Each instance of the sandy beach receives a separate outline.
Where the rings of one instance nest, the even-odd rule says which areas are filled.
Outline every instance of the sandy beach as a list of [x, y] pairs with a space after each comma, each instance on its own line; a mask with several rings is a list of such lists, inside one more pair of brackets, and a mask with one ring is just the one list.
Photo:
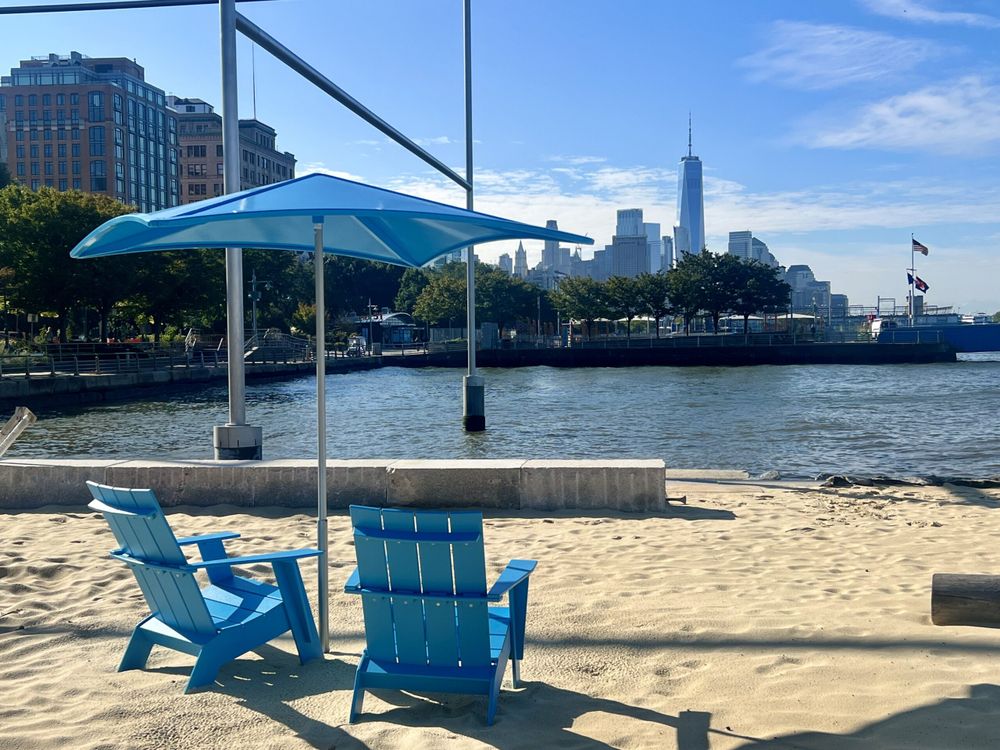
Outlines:
[[[667, 494], [688, 499], [662, 515], [486, 514], [487, 561], [491, 580], [510, 557], [535, 558], [540, 566], [532, 579], [522, 689], [504, 689], [495, 726], [485, 726], [485, 699], [462, 696], [418, 696], [384, 691], [367, 697], [362, 722], [346, 724], [354, 671], [363, 643], [360, 603], [338, 592], [354, 565], [348, 519], [340, 512], [330, 515], [332, 654], [300, 667], [290, 637], [279, 639], [223, 667], [215, 686], [185, 696], [182, 691], [193, 660], [183, 654], [155, 648], [146, 671], [114, 672], [131, 629], [148, 610], [126, 567], [106, 557], [114, 541], [102, 518], [79, 506], [0, 514], [0, 746], [8, 750], [51, 748], [541, 748], [994, 748], [1000, 746], [1000, 632], [982, 628], [932, 626], [929, 616], [932, 572], [998, 573], [992, 550], [1000, 538], [1000, 490], [962, 487], [819, 487], [671, 482]], [[235, 529], [243, 539], [229, 544], [231, 555], [314, 545], [314, 522], [309, 514], [219, 507], [211, 511], [181, 507], [168, 515], [178, 535]], [[316, 565], [307, 562], [302, 569], [314, 606]], [[266, 578], [267, 565], [246, 569]]]

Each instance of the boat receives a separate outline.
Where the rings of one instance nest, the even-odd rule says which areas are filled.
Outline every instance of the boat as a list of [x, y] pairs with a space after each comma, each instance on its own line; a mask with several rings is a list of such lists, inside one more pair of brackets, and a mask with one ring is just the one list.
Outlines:
[[870, 324], [872, 338], [880, 343], [948, 343], [959, 353], [990, 352], [1000, 351], [1000, 323], [991, 323], [988, 315], [980, 313], [973, 315], [923, 315], [910, 319], [906, 317], [892, 317], [874, 318]]

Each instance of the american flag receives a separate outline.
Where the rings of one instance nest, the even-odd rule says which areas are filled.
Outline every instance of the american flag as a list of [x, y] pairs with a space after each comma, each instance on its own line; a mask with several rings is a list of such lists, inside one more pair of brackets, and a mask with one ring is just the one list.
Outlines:
[[912, 239], [912, 248], [914, 252], [919, 252], [926, 256], [928, 255], [928, 248], [924, 245], [915, 239]]

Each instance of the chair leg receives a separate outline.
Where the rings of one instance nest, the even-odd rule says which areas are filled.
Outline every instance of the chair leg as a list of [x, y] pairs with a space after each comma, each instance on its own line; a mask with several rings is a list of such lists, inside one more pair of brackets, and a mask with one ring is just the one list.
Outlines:
[[321, 656], [321, 643], [306, 594], [297, 562], [293, 561], [276, 561], [273, 565], [276, 579], [280, 590], [286, 613], [299, 655], [302, 664]]
[[204, 686], [212, 683], [222, 665], [228, 661], [228, 659], [220, 659], [214, 651], [210, 649], [203, 649], [198, 656], [194, 667], [192, 671], [185, 689], [185, 694], [196, 688]]
[[365, 652], [358, 667], [355, 678], [349, 721], [352, 724], [356, 722], [363, 709], [363, 705], [365, 693], [363, 675], [368, 662], [368, 656]]
[[511, 659], [512, 675], [512, 684], [514, 688], [520, 687], [520, 676], [519, 661], [516, 657]]
[[134, 630], [128, 645], [119, 665], [118, 672], [135, 669], [144, 669], [152, 647], [154, 645], [152, 641], [148, 639], [141, 629], [141, 626], [137, 626]]
[[493, 725], [498, 705], [499, 695], [500, 691], [499, 686], [499, 681], [495, 681], [490, 690], [486, 722], [489, 727]]

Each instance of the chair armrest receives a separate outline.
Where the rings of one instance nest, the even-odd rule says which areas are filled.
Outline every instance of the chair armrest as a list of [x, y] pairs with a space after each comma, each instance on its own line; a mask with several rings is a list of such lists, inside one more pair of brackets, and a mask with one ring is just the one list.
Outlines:
[[322, 555], [320, 550], [312, 548], [303, 548], [301, 549], [229, 558], [225, 558], [189, 563], [191, 568], [210, 568], [222, 566], [244, 565], [302, 559]]
[[240, 538], [239, 532], [216, 532], [207, 534], [178, 538], [177, 543], [181, 546], [216, 540], [222, 540]]
[[344, 591], [350, 594], [360, 594], [362, 590], [361, 588], [359, 571], [357, 567], [356, 567], [345, 584]]
[[511, 560], [487, 594], [487, 600], [491, 602], [498, 602], [511, 589], [529, 577], [537, 565], [537, 561], [531, 560]]

